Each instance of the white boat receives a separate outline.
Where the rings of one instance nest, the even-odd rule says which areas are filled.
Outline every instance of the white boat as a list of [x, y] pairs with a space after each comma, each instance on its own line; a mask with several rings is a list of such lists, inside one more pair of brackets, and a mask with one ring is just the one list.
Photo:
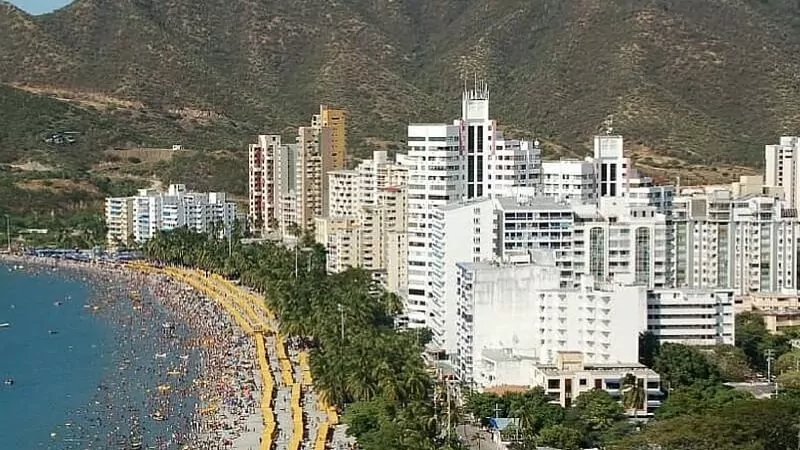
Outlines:
[[157, 354], [156, 353], [155, 358], [159, 359], [157, 358], [165, 358], [167, 357], [167, 353], [159, 353], [161, 354]]
[[11, 324], [6, 322], [7, 323], [0, 323], [0, 328], [8, 328], [12, 325]]

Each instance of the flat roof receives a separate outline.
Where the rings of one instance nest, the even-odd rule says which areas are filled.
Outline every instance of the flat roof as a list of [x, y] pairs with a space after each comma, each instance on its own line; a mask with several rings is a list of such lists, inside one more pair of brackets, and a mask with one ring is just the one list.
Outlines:
[[507, 197], [498, 197], [496, 199], [504, 211], [548, 210], [567, 211], [571, 211], [572, 208], [549, 197], [522, 197], [524, 198], [511, 197], [505, 196]]
[[538, 365], [534, 366], [536, 370], [543, 372], [546, 376], [555, 376], [572, 375], [581, 373], [600, 374], [616, 374], [623, 375], [628, 372], [636, 374], [645, 374], [654, 376], [658, 376], [658, 373], [647, 367], [638, 363], [610, 363], [606, 364], [594, 363], [584, 364], [583, 370], [561, 370], [555, 365]]

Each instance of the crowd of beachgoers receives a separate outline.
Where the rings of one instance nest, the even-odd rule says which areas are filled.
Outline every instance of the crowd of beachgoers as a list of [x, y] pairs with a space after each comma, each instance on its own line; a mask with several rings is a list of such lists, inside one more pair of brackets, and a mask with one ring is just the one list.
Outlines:
[[[145, 273], [120, 264], [106, 262], [99, 264], [40, 257], [3, 255], [3, 260], [19, 270], [50, 271], [63, 276], [84, 278], [93, 291], [87, 309], [114, 322], [117, 335], [114, 366], [98, 389], [96, 398], [76, 413], [63, 435], [53, 436], [58, 448], [157, 449], [187, 448], [198, 449], [256, 449], [261, 447], [260, 438], [263, 425], [259, 407], [260, 387], [254, 343], [218, 304], [190, 287], [160, 273]], [[281, 423], [281, 412], [276, 412]]]

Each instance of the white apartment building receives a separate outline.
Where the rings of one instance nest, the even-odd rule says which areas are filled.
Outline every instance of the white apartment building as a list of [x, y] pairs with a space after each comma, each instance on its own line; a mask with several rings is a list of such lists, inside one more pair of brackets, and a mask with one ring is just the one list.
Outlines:
[[676, 197], [674, 201], [674, 269], [676, 286], [694, 288], [733, 288], [739, 296], [755, 292], [796, 292], [798, 276], [798, 239], [800, 235], [800, 222], [788, 203], [774, 197], [748, 195], [736, 199], [727, 189], [718, 189], [705, 192], [695, 192]]
[[184, 185], [173, 184], [166, 193], [148, 189], [140, 190], [136, 196], [128, 197], [112, 197], [106, 199], [105, 217], [108, 230], [107, 241], [109, 245], [132, 244], [131, 240], [141, 243], [151, 238], [159, 231], [166, 231], [182, 227], [186, 227], [194, 231], [204, 233], [216, 230], [222, 235], [230, 234], [236, 219], [236, 203], [227, 201], [225, 193], [200, 193], [187, 191]]
[[800, 209], [800, 161], [800, 137], [794, 136], [782, 136], [778, 145], [765, 145], [765, 185], [772, 187], [777, 187], [781, 188], [785, 198], [791, 209]]
[[638, 334], [646, 329], [646, 290], [644, 286], [623, 285], [618, 283], [593, 283], [584, 276], [577, 288], [561, 288], [560, 283], [560, 271], [552, 258], [543, 253], [534, 253], [530, 264], [507, 265], [487, 262], [469, 262], [457, 264], [457, 283], [458, 306], [456, 330], [458, 340], [455, 357], [456, 373], [462, 381], [482, 386], [497, 382], [491, 375], [496, 369], [493, 357], [499, 350], [528, 360], [533, 364], [549, 364], [554, 362], [558, 351], [581, 351], [589, 362], [602, 363], [628, 362], [638, 360]]
[[483, 197], [450, 204], [434, 210], [430, 224], [432, 234], [431, 245], [431, 287], [429, 327], [433, 334], [432, 344], [449, 354], [454, 354], [456, 350], [456, 328], [453, 326], [457, 321], [458, 299], [456, 284], [456, 263], [485, 261], [493, 259], [497, 227], [494, 200], [488, 197]]
[[597, 201], [598, 194], [597, 190], [598, 186], [594, 162], [590, 160], [567, 160], [563, 159], [558, 161], [542, 161], [542, 181], [541, 192], [543, 196], [560, 200], [575, 201], [582, 203], [591, 203]]
[[397, 251], [406, 251], [407, 246], [397, 239], [405, 239], [407, 226], [407, 168], [388, 159], [386, 151], [374, 151], [372, 159], [362, 161], [355, 170], [341, 170], [328, 172], [328, 202], [330, 215], [316, 218], [315, 232], [317, 242], [325, 245], [328, 251], [327, 267], [330, 272], [339, 272], [351, 267], [359, 267], [369, 270], [389, 270], [389, 259], [393, 261], [390, 269], [396, 272], [386, 275], [394, 284], [405, 278], [405, 267], [401, 270], [396, 266], [406, 258], [391, 254]]
[[734, 311], [734, 289], [657, 289], [648, 291], [647, 302], [647, 328], [663, 343], [676, 343], [695, 346], [710, 346], [722, 344], [733, 345], [735, 328]]
[[450, 124], [412, 124], [408, 126], [409, 193], [408, 248], [408, 287], [405, 298], [408, 325], [414, 327], [427, 326], [434, 313], [431, 307], [433, 266], [431, 220], [437, 208], [459, 200], [493, 195], [514, 186], [525, 186], [536, 188], [540, 185], [541, 169], [541, 152], [538, 146], [527, 142], [507, 139], [498, 131], [496, 122], [489, 118], [489, 89], [484, 83], [476, 83], [474, 88], [463, 92], [461, 118]]

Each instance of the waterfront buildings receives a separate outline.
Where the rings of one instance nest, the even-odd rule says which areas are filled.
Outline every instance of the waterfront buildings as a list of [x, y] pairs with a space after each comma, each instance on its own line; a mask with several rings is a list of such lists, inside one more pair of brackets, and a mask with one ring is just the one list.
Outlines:
[[139, 190], [137, 195], [129, 197], [111, 197], [106, 199], [105, 214], [107, 229], [107, 243], [113, 246], [145, 242], [159, 232], [185, 227], [197, 232], [217, 232], [221, 235], [229, 235], [236, 219], [236, 204], [228, 201], [224, 192], [201, 193], [187, 191], [185, 185], [175, 184], [170, 185], [167, 192], [160, 192], [150, 189]]
[[695, 346], [734, 345], [735, 330], [734, 309], [734, 289], [716, 288], [718, 289], [658, 289], [647, 291], [647, 329], [657, 337], [660, 343], [676, 343]]
[[[407, 214], [407, 169], [403, 164], [389, 160], [386, 151], [374, 151], [372, 159], [364, 160], [353, 170], [332, 171], [328, 173], [329, 184], [328, 193], [329, 215], [315, 218], [315, 239], [328, 249], [327, 267], [330, 272], [339, 272], [351, 267], [358, 267], [370, 270], [392, 270], [386, 281], [397, 287], [405, 271], [398, 267], [405, 258], [397, 253], [407, 251], [402, 241], [405, 237]], [[403, 160], [402, 154], [398, 159]]]
[[312, 116], [311, 126], [299, 127], [293, 144], [283, 143], [280, 135], [260, 135], [256, 144], [251, 144], [249, 148], [249, 215], [252, 226], [256, 229], [287, 234], [298, 229], [312, 229], [315, 218], [328, 215], [327, 193], [329, 171], [344, 169], [347, 152], [346, 127], [346, 116], [344, 111], [322, 106], [320, 114]]

